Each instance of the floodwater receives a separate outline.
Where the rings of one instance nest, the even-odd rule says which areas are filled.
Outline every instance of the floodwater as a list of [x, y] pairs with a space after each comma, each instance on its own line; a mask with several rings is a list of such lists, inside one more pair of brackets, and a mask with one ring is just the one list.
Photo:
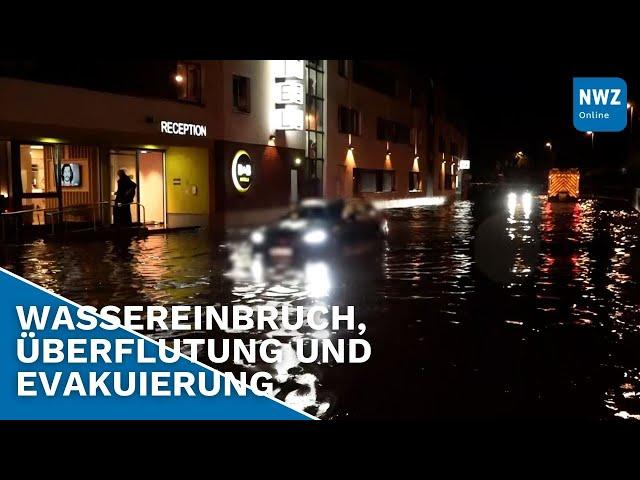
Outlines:
[[[286, 339], [358, 336], [353, 332], [281, 331], [272, 334], [285, 342], [281, 364], [258, 366], [274, 374], [279, 399], [322, 418], [480, 418], [539, 417], [607, 419], [632, 422], [640, 419], [640, 290], [639, 215], [623, 206], [588, 199], [575, 204], [548, 204], [542, 196], [531, 201], [486, 205], [463, 200], [446, 206], [389, 210], [390, 234], [381, 255], [336, 262], [315, 262], [271, 272], [252, 262], [238, 232], [221, 241], [210, 239], [204, 232], [171, 234], [124, 241], [58, 244], [40, 241], [28, 245], [0, 247], [0, 265], [79, 303], [98, 306], [163, 304], [222, 305], [227, 304], [355, 305], [356, 321], [368, 324], [365, 336], [372, 346], [372, 358], [365, 364], [298, 364]], [[257, 334], [232, 333], [239, 338], [261, 337]], [[245, 365], [232, 365], [230, 371], [249, 367]]]

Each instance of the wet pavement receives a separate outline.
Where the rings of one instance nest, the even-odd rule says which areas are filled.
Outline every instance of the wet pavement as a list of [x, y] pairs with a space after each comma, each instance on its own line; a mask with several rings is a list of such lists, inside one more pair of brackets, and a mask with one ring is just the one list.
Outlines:
[[[228, 304], [355, 305], [356, 322], [367, 322], [366, 337], [372, 345], [372, 357], [365, 365], [300, 365], [286, 345], [282, 364], [257, 366], [275, 374], [279, 398], [322, 418], [465, 418], [548, 417], [640, 420], [640, 289], [639, 214], [621, 205], [585, 199], [576, 204], [549, 204], [542, 197], [533, 199], [532, 205], [482, 204], [463, 200], [447, 206], [389, 210], [390, 234], [381, 255], [359, 255], [344, 261], [310, 262], [303, 266], [271, 271], [252, 261], [243, 242], [237, 240], [213, 241], [203, 231], [161, 235], [135, 240], [61, 244], [38, 241], [28, 245], [0, 247], [0, 265], [82, 304], [100, 305], [195, 304]], [[325, 338], [332, 333], [304, 330], [294, 335]], [[292, 332], [273, 332], [280, 340], [294, 338]], [[247, 366], [235, 365], [227, 368], [234, 371]]]

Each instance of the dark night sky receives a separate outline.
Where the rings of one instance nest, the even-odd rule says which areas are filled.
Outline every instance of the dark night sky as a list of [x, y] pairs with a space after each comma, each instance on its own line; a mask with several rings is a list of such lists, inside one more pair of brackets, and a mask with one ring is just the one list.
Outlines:
[[552, 142], [557, 166], [578, 166], [583, 168], [616, 166], [620, 167], [627, 157], [629, 141], [628, 132], [595, 134], [595, 150], [591, 149], [590, 138], [574, 129], [572, 122], [572, 77], [577, 76], [619, 76], [627, 80], [629, 100], [637, 99], [639, 94], [637, 86], [638, 73], [637, 68], [630, 65], [607, 65], [596, 62], [574, 64], [555, 60], [551, 62], [534, 61], [527, 59], [520, 62], [500, 62], [490, 63], [466, 62], [461, 66], [444, 65], [437, 68], [450, 88], [450, 95], [458, 96], [462, 102], [464, 115], [467, 119], [470, 139], [469, 154], [473, 164], [483, 166], [494, 165], [497, 159], [512, 155], [522, 149], [535, 163], [545, 158], [544, 144], [548, 141]]

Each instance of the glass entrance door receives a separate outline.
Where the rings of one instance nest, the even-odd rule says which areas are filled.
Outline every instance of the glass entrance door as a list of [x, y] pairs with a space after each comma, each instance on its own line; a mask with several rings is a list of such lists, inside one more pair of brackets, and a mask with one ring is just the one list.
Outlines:
[[[110, 174], [111, 178], [110, 199], [113, 203], [116, 199], [116, 193], [118, 189], [118, 173], [121, 169], [137, 186], [138, 182], [137, 153], [135, 150], [124, 150], [120, 151], [111, 151], [110, 156]], [[135, 223], [139, 221], [138, 205], [133, 205], [129, 207], [131, 212], [131, 220]], [[133, 202], [137, 202], [139, 189], [137, 187]], [[112, 223], [116, 223], [114, 216], [114, 209], [111, 207]]]
[[126, 175], [137, 185], [134, 201], [136, 205], [130, 206], [132, 223], [143, 222], [147, 224], [160, 225], [165, 224], [165, 185], [164, 162], [164, 152], [160, 151], [134, 150], [113, 150], [110, 154], [111, 193], [110, 200], [115, 201], [118, 184], [118, 172], [123, 169]]

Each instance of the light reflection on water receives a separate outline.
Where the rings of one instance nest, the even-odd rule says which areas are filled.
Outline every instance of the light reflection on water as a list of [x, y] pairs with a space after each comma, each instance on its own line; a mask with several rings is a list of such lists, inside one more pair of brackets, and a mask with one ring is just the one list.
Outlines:
[[[582, 415], [628, 419], [640, 418], [640, 356], [638, 214], [589, 199], [573, 204], [549, 204], [544, 197], [532, 197], [530, 201], [503, 202], [500, 209], [489, 209], [468, 200], [441, 207], [422, 207], [390, 211], [390, 236], [378, 261], [371, 256], [347, 262], [309, 262], [294, 268], [271, 269], [251, 259], [245, 243], [236, 240], [214, 241], [201, 232], [154, 236], [141, 240], [60, 245], [39, 241], [25, 246], [0, 248], [0, 264], [33, 281], [81, 303], [100, 306], [110, 304], [227, 304], [312, 306], [317, 305], [355, 305], [357, 320], [368, 323], [367, 338], [373, 346], [372, 359], [367, 365], [299, 364], [293, 352], [292, 342], [299, 339], [348, 337], [353, 332], [279, 331], [268, 334], [283, 341], [283, 361], [275, 365], [233, 365], [228, 368], [269, 370], [275, 377], [278, 398], [321, 417], [429, 417], [441, 415]], [[229, 337], [262, 339], [267, 336], [254, 333], [227, 332]], [[170, 331], [161, 337], [178, 336]]]

